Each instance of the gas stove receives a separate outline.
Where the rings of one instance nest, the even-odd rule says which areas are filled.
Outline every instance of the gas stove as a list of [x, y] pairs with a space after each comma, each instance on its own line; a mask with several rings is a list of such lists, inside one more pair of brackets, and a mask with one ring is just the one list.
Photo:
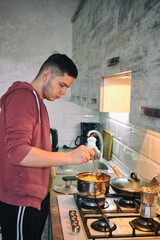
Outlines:
[[[103, 239], [124, 239], [128, 240], [133, 239], [137, 240], [142, 239], [160, 239], [160, 217], [158, 216], [153, 219], [146, 219], [141, 217], [139, 212], [140, 200], [134, 199], [123, 199], [116, 194], [112, 193], [108, 193], [105, 199], [92, 200], [83, 198], [79, 194], [69, 195], [57, 195], [59, 209], [63, 232], [64, 240], [72, 240]], [[71, 215], [72, 209], [76, 215], [76, 222], [78, 222], [79, 227], [73, 232], [74, 223], [74, 219], [71, 223]]]

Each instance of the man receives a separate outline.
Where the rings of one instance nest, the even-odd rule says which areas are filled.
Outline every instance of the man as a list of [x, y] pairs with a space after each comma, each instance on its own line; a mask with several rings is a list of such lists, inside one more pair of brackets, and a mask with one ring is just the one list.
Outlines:
[[1, 128], [0, 133], [0, 214], [3, 240], [40, 240], [49, 209], [49, 196], [48, 191], [50, 168], [52, 166], [76, 164], [80, 164], [88, 161], [94, 155], [93, 151], [85, 146], [81, 146], [73, 151], [68, 153], [60, 152], [51, 152], [50, 129], [48, 115], [47, 111], [43, 102], [44, 99], [51, 101], [55, 100], [66, 94], [66, 91], [71, 85], [78, 74], [77, 68], [70, 58], [65, 55], [56, 53], [50, 56], [43, 64], [34, 80], [30, 84], [25, 82], [15, 82], [2, 97], [0, 101], [1, 112], [0, 113], [0, 124]]

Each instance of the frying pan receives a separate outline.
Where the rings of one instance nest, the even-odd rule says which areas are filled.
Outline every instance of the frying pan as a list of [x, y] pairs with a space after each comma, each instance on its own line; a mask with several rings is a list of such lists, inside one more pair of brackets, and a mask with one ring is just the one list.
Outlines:
[[121, 196], [123, 196], [131, 198], [136, 198], [140, 199], [140, 188], [143, 187], [148, 187], [149, 185], [149, 181], [142, 179], [140, 179], [138, 178], [136, 173], [134, 172], [131, 173], [130, 178], [125, 177], [121, 177], [121, 175], [118, 169], [114, 166], [112, 166], [113, 171], [114, 170], [118, 177], [111, 180], [111, 186], [114, 191]]

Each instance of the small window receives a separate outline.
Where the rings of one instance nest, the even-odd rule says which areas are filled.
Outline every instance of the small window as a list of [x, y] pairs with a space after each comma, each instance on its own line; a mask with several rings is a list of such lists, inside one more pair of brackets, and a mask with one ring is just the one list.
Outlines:
[[101, 82], [100, 101], [100, 112], [130, 112], [131, 92], [131, 72], [133, 71], [127, 71], [121, 73], [110, 75], [103, 77], [102, 76]]

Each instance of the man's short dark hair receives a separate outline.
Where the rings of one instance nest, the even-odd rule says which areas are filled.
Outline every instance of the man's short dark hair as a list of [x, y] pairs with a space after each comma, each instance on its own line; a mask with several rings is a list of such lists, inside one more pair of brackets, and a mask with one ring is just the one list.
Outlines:
[[77, 78], [78, 74], [78, 71], [76, 66], [72, 60], [64, 54], [56, 53], [55, 53], [49, 57], [42, 65], [37, 75], [37, 78], [44, 70], [49, 69], [50, 69], [53, 77], [56, 76], [61, 75], [61, 76], [65, 74], [65, 73], [70, 76], [76, 78]]

